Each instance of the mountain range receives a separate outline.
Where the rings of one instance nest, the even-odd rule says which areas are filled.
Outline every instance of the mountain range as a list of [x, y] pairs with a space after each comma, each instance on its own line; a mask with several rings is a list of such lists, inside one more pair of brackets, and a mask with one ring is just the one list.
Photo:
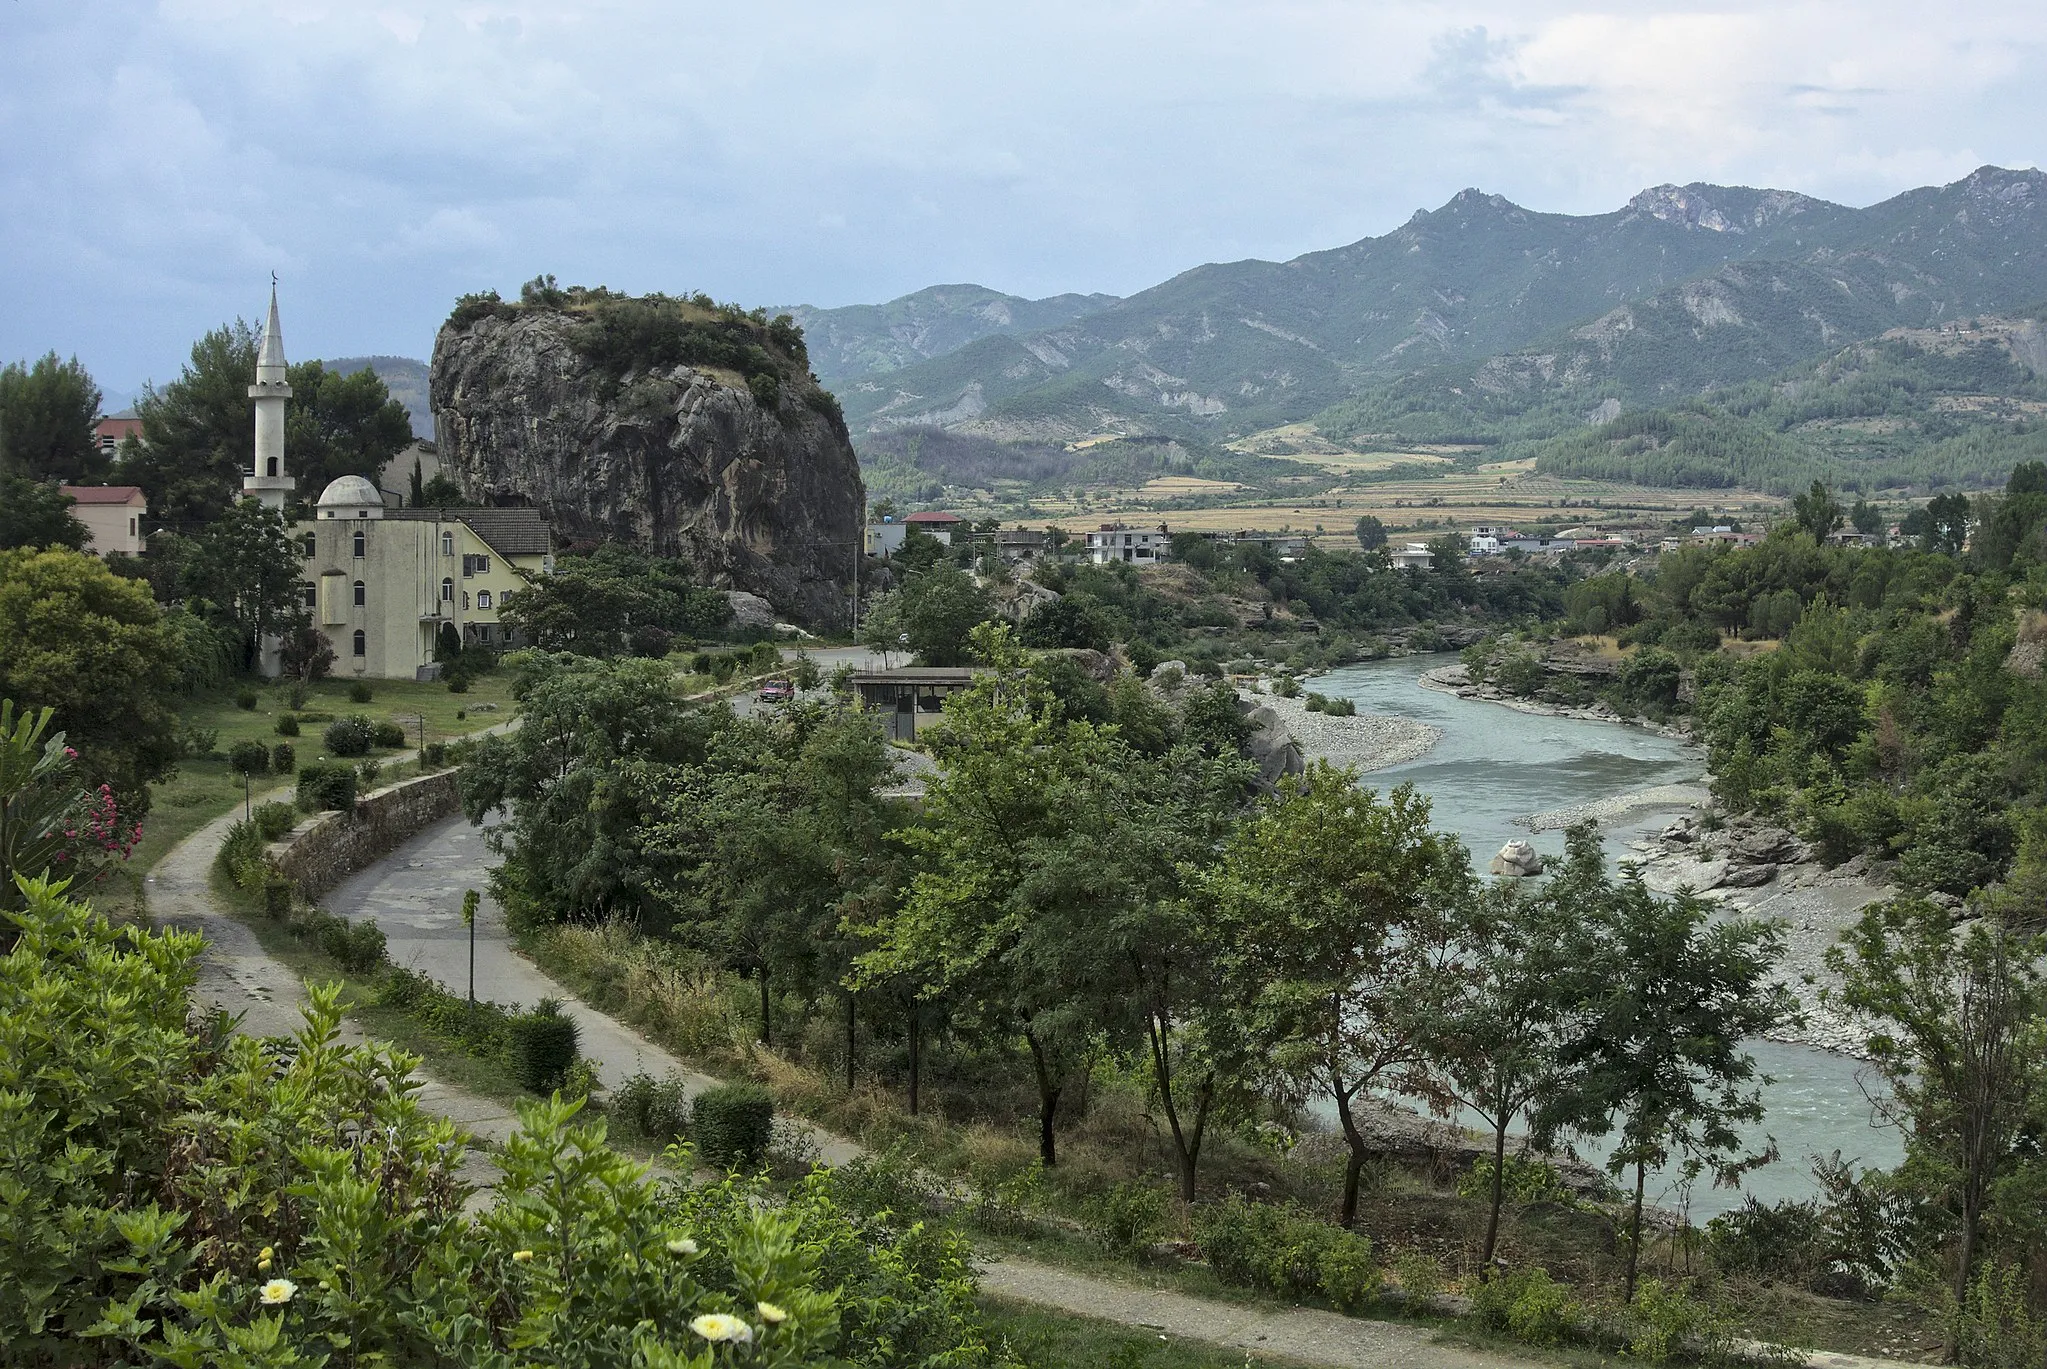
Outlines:
[[940, 287], [866, 310], [809, 311], [813, 364], [840, 398], [856, 438], [904, 427], [938, 427], [1007, 441], [1062, 442], [1108, 433], [1163, 434], [1220, 442], [1312, 417], [1326, 433], [1354, 442], [1436, 440], [1500, 432], [1540, 413], [1552, 434], [1769, 376], [1895, 328], [1922, 328], [2047, 301], [2047, 174], [1987, 166], [1950, 185], [1920, 188], [1859, 210], [1787, 191], [1696, 184], [1652, 187], [1611, 213], [1580, 216], [1540, 213], [1473, 189], [1381, 236], [1282, 262], [1253, 260], [1200, 266], [1126, 298], [1066, 296], [1031, 303], [971, 287]]

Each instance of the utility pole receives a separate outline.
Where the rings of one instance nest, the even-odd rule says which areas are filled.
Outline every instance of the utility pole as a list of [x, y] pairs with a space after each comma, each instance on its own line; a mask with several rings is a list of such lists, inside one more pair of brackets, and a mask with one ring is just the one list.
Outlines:
[[468, 1006], [472, 1014], [475, 1004], [475, 921], [480, 898], [477, 890], [469, 889], [464, 892], [462, 908], [462, 918], [469, 932]]

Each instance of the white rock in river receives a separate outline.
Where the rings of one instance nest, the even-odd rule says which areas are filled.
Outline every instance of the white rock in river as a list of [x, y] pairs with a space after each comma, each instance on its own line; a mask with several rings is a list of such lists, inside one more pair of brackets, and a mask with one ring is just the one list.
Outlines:
[[1525, 877], [1540, 874], [1544, 868], [1543, 858], [1528, 842], [1516, 839], [1504, 845], [1491, 863], [1490, 873], [1497, 876]]

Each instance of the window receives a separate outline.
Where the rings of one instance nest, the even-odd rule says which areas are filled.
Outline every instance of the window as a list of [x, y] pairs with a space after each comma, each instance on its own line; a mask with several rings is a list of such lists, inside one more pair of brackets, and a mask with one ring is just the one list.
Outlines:
[[463, 575], [467, 577], [478, 574], [488, 574], [490, 569], [490, 561], [488, 556], [480, 555], [464, 555], [463, 560]]
[[364, 530], [358, 529], [352, 535], [352, 551], [353, 557], [359, 559], [364, 557], [366, 553], [366, 534]]
[[470, 596], [468, 591], [462, 592], [462, 606], [465, 611], [470, 608]]
[[492, 639], [492, 630], [490, 624], [479, 624], [476, 629], [478, 642], [489, 643]]
[[482, 590], [477, 593], [476, 602], [479, 609], [487, 610], [493, 607], [492, 591]]
[[302, 549], [304, 558], [309, 560], [315, 557], [317, 550], [316, 534], [308, 532], [302, 539]]
[[366, 657], [366, 634], [364, 630], [359, 629], [353, 632], [352, 645], [352, 654], [356, 657]]
[[455, 553], [455, 540], [453, 532], [442, 532], [441, 537], [441, 554], [445, 557], [452, 557]]
[[137, 519], [131, 516], [129, 520], [129, 536], [134, 537], [137, 532]]
[[455, 596], [454, 583], [453, 578], [444, 578], [441, 584], [441, 601], [452, 604]]
[[279, 458], [272, 457], [267, 459], [266, 470], [266, 476], [275, 478], [279, 473]]
[[300, 590], [302, 605], [309, 610], [314, 609], [317, 604], [317, 585], [312, 582], [301, 582]]
[[353, 582], [353, 601], [355, 606], [366, 606], [366, 585], [364, 581], [358, 579]]

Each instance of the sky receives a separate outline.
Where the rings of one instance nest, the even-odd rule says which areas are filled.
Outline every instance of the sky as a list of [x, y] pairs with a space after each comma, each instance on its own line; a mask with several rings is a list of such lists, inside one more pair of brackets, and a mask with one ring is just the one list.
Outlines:
[[1603, 213], [1659, 182], [1767, 185], [1861, 206], [1989, 164], [2036, 167], [2047, 154], [2047, 6], [2037, 1], [1678, 4], [1191, 2], [874, 3], [473, 0], [0, 0], [0, 360], [76, 354], [113, 396], [174, 378], [196, 336], [235, 316], [259, 319], [277, 272], [289, 356], [430, 355], [434, 332], [460, 293], [493, 288], [509, 295], [534, 274], [634, 291], [704, 292], [749, 306], [878, 302], [929, 284], [972, 281], [1020, 294], [1136, 291], [1205, 261], [1288, 257], [1382, 233], [1472, 185], [1546, 212]]

